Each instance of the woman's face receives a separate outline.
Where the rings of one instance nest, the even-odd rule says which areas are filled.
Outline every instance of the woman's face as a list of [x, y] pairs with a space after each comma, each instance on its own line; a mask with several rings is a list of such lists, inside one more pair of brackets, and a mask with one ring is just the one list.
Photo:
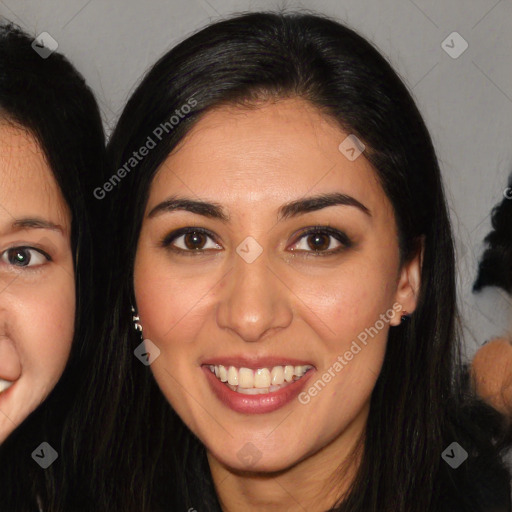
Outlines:
[[277, 471], [331, 450], [339, 458], [366, 424], [370, 397], [383, 361], [389, 328], [400, 323], [400, 310], [414, 311], [419, 272], [417, 259], [400, 269], [397, 233], [393, 210], [370, 164], [335, 123], [303, 100], [289, 99], [251, 109], [225, 107], [207, 112], [157, 172], [151, 187], [136, 254], [134, 285], [144, 335], [161, 351], [150, 367], [161, 389], [178, 414], [207, 447], [210, 458], [234, 470]]
[[0, 122], [0, 388], [0, 443], [47, 397], [61, 375], [68, 357], [73, 335], [75, 307], [75, 294], [73, 260], [70, 244], [70, 213], [56, 181], [34, 137], [25, 131], [5, 122]]

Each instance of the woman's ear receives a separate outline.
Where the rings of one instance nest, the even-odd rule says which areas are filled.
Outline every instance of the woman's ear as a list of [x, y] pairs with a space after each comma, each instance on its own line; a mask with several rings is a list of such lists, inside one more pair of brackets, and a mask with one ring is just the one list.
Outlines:
[[[418, 241], [417, 248], [413, 256], [406, 261], [401, 267], [398, 279], [395, 297], [395, 302], [401, 305], [401, 314], [412, 314], [416, 308], [419, 293], [421, 285], [421, 274], [424, 250], [424, 237], [422, 236]], [[389, 323], [395, 326], [400, 324], [401, 320], [401, 316], [396, 315]]]

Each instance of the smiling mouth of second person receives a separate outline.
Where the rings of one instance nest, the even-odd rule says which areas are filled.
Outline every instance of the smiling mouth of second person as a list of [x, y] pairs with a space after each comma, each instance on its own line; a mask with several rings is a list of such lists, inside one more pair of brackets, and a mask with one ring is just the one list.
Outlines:
[[0, 379], [0, 394], [1, 394], [8, 389], [14, 384], [14, 381], [10, 381], [2, 379]]
[[243, 367], [239, 368], [234, 366], [212, 365], [206, 365], [217, 378], [233, 391], [239, 393], [248, 395], [265, 394], [278, 391], [300, 379], [309, 371], [314, 367], [310, 365], [304, 365], [294, 366], [290, 365], [259, 368], [255, 370]]

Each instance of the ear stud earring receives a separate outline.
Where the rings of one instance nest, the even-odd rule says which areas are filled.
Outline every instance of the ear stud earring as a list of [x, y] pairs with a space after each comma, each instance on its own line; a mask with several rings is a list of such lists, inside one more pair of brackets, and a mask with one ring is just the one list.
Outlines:
[[132, 315], [132, 319], [134, 326], [134, 328], [135, 330], [140, 332], [142, 338], [142, 326], [140, 322], [140, 318], [135, 309], [132, 305], [131, 307]]
[[411, 318], [411, 314], [404, 310], [401, 316], [401, 318], [400, 322], [403, 323], [410, 319]]

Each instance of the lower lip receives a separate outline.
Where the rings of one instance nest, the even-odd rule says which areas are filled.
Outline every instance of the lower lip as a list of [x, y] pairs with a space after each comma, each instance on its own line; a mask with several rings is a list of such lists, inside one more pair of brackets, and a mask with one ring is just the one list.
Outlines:
[[260, 414], [272, 412], [286, 405], [296, 398], [304, 387], [314, 371], [313, 369], [309, 370], [303, 377], [279, 390], [271, 393], [255, 395], [249, 395], [238, 393], [232, 390], [218, 379], [208, 366], [203, 366], [202, 369], [213, 391], [219, 400], [231, 409], [237, 412], [249, 414]]

